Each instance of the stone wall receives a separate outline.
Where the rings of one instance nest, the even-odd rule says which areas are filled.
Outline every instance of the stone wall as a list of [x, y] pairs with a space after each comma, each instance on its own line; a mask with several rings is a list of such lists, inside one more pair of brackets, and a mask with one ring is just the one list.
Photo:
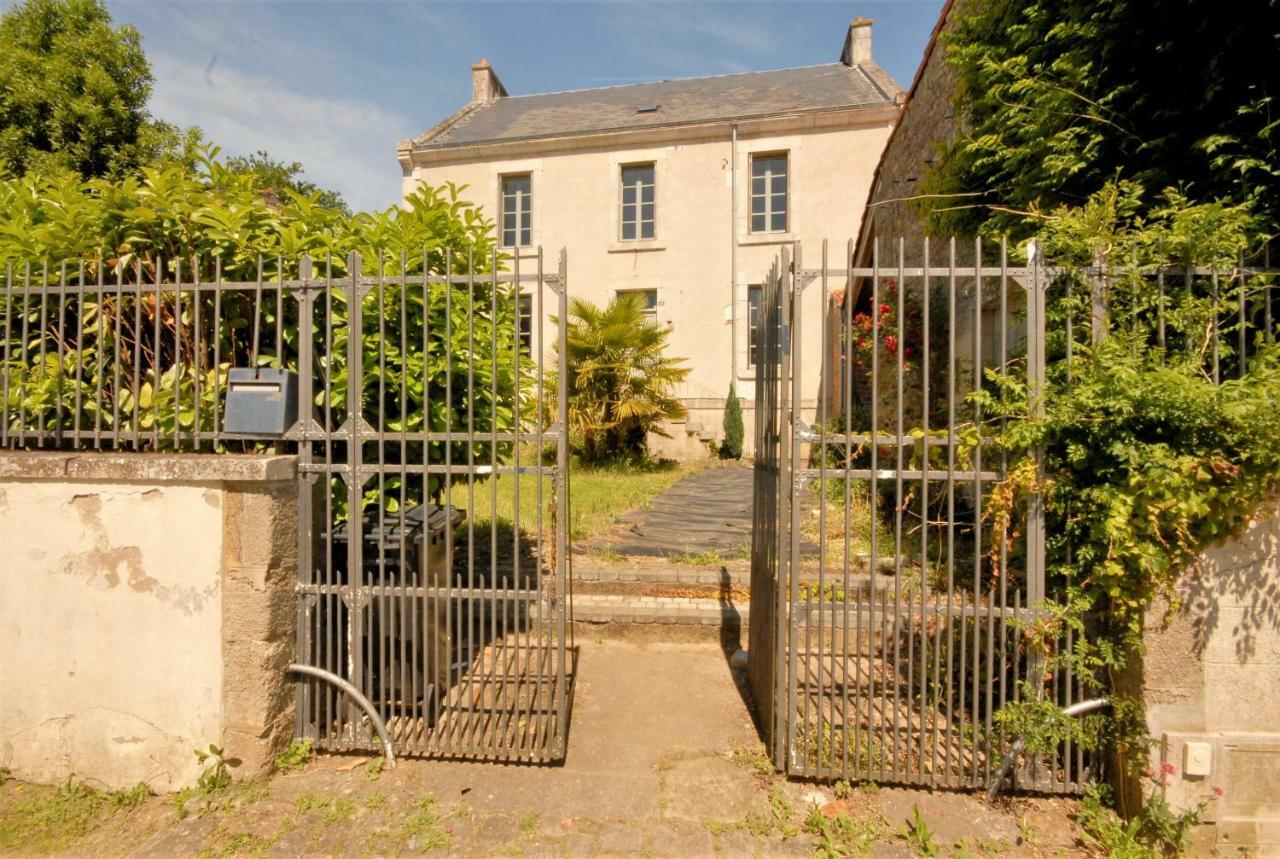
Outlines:
[[200, 771], [192, 750], [216, 743], [241, 762], [236, 776], [250, 777], [267, 773], [275, 753], [291, 736], [293, 691], [285, 673], [293, 652], [293, 620], [297, 546], [296, 463], [292, 457], [0, 452], [0, 752], [0, 764], [21, 778], [47, 783], [76, 778], [109, 790], [144, 782], [159, 792], [192, 785]]
[[[1257, 855], [1280, 855], [1280, 503], [1274, 503], [1267, 515], [1254, 521], [1241, 536], [1205, 552], [1201, 568], [1186, 575], [1177, 587], [1184, 608], [1169, 618], [1166, 605], [1157, 605], [1149, 611], [1143, 659], [1132, 665], [1121, 690], [1141, 697], [1152, 739], [1151, 764], [1155, 771], [1173, 769], [1165, 778], [1164, 796], [1175, 808], [1184, 809], [1206, 802], [1205, 825], [1197, 835], [1199, 852], [1230, 851], [1247, 846]], [[1131, 804], [1141, 800], [1139, 792], [1150, 787], [1136, 778], [1122, 786]], [[1204, 775], [1195, 774], [1197, 751], [1203, 755]]]

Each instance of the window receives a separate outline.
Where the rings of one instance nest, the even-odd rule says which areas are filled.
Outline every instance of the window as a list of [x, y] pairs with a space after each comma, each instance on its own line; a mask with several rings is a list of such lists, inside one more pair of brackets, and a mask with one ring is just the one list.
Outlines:
[[645, 316], [651, 319], [656, 319], [657, 295], [657, 289], [639, 289], [635, 290], [620, 290], [617, 292], [618, 296], [627, 295], [634, 295], [640, 297], [642, 301], [643, 311]]
[[531, 353], [532, 349], [533, 317], [533, 304], [531, 295], [519, 295], [518, 300], [518, 335], [522, 350], [526, 353]]
[[788, 157], [786, 153], [766, 155], [753, 155], [751, 159], [750, 222], [750, 233], [784, 232], [788, 231]]
[[763, 288], [758, 285], [748, 286], [748, 340], [747, 361], [748, 367], [756, 367], [759, 362], [760, 338], [759, 338], [762, 310], [761, 305], [763, 292]]
[[531, 228], [531, 174], [526, 174], [503, 176], [501, 180], [502, 190], [502, 246], [507, 247], [526, 247], [532, 245]]
[[642, 240], [651, 240], [655, 238], [655, 168], [653, 164], [624, 166], [621, 169], [621, 239], [625, 241]]

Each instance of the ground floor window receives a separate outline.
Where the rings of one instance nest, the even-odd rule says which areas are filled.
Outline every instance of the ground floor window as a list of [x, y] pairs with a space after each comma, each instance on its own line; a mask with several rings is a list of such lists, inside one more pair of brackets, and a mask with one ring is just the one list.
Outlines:
[[635, 289], [633, 290], [618, 290], [616, 294], [620, 296], [626, 294], [635, 295], [641, 297], [645, 316], [656, 320], [657, 294], [657, 289]]
[[747, 361], [749, 367], [754, 367], [758, 364], [760, 344], [759, 331], [761, 320], [761, 306], [763, 287], [759, 285], [750, 285], [748, 289], [748, 323], [747, 336], [748, 340]]
[[532, 348], [533, 314], [533, 306], [532, 295], [519, 295], [518, 300], [518, 336], [522, 349], [527, 353], [531, 352]]

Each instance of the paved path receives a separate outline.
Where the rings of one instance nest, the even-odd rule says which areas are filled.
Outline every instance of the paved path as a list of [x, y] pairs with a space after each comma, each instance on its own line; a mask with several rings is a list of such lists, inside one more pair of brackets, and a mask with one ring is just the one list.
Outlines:
[[752, 470], [743, 465], [706, 468], [681, 480], [656, 497], [647, 508], [634, 511], [619, 517], [615, 526], [607, 535], [588, 544], [585, 548], [606, 547], [623, 555], [656, 557], [714, 551], [726, 556], [737, 553], [751, 542]]

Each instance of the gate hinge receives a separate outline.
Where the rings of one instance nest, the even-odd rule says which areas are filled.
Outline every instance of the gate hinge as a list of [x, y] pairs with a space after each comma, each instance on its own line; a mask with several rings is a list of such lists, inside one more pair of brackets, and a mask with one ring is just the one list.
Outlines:
[[795, 278], [796, 288], [801, 291], [819, 277], [821, 271], [817, 269], [806, 269], [799, 269], [795, 274]]

